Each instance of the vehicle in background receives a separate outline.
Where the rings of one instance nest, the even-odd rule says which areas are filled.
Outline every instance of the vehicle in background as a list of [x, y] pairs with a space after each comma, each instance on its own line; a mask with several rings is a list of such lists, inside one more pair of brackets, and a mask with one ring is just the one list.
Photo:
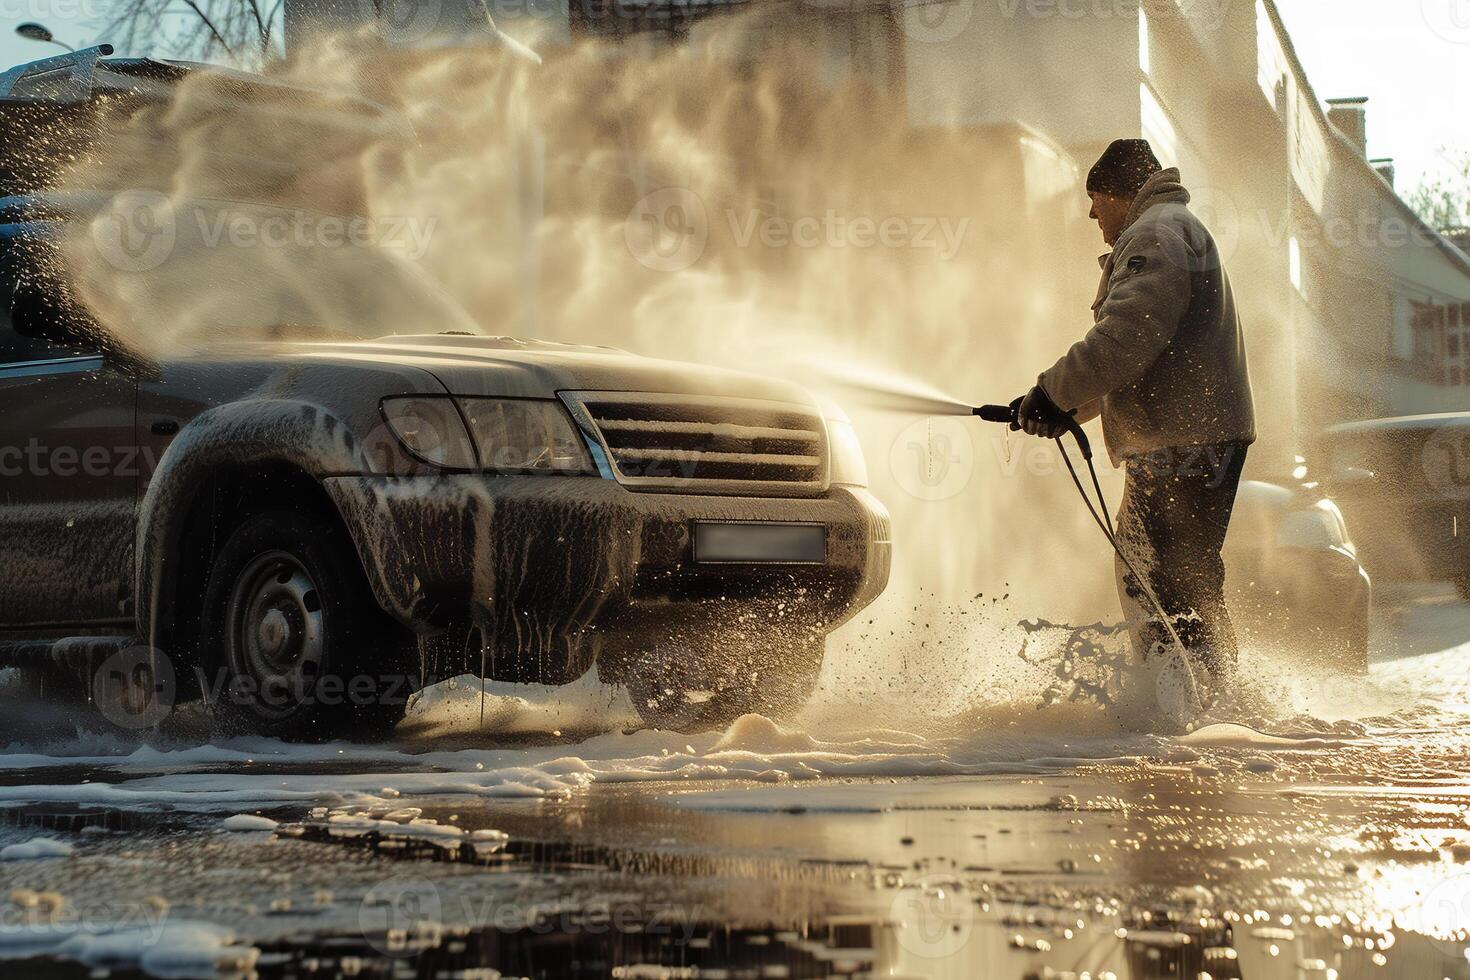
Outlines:
[[1470, 599], [1470, 413], [1443, 413], [1349, 422], [1326, 429], [1320, 440], [1320, 455], [1327, 463], [1319, 479], [1348, 517], [1365, 566], [1378, 581], [1451, 581], [1463, 598]]
[[1372, 593], [1370, 576], [1360, 561], [1346, 522], [1336, 503], [1311, 484], [1291, 487], [1258, 481], [1242, 481], [1224, 551], [1227, 571], [1227, 602], [1243, 647], [1285, 648], [1304, 660], [1359, 673], [1367, 670], [1369, 616]]

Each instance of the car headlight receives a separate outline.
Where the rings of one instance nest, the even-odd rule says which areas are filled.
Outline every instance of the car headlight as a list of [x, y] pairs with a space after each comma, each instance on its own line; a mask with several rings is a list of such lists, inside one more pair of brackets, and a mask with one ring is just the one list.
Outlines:
[[477, 398], [458, 398], [479, 452], [480, 465], [485, 469], [500, 472], [523, 472], [597, 475], [597, 471], [581, 435], [560, 403], [547, 400]]
[[830, 462], [829, 479], [830, 484], [867, 487], [868, 477], [864, 455], [855, 429], [846, 417], [833, 417], [829, 416], [826, 420]]
[[404, 449], [414, 458], [439, 468], [468, 471], [477, 467], [474, 446], [458, 409], [450, 398], [439, 395], [383, 399], [381, 410], [386, 423]]
[[382, 414], [396, 438], [413, 457], [443, 469], [524, 473], [597, 474], [597, 470], [578, 431], [559, 403], [548, 400], [431, 396], [383, 399]]

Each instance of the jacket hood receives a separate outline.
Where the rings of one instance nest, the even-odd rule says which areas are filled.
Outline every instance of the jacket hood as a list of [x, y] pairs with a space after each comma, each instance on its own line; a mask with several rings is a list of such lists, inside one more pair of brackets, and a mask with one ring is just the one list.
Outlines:
[[1171, 204], [1186, 205], [1192, 197], [1182, 183], [1179, 168], [1167, 168], [1152, 175], [1147, 179], [1132, 202], [1124, 222], [1123, 231], [1125, 231], [1139, 219], [1146, 210], [1158, 204]]

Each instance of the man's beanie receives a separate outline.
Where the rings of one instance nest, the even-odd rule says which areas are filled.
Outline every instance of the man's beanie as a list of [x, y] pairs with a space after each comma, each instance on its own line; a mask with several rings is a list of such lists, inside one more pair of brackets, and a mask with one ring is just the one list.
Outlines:
[[1154, 155], [1148, 142], [1142, 139], [1119, 139], [1111, 144], [1090, 171], [1086, 184], [1086, 191], [1104, 193], [1125, 199], [1134, 197], [1148, 178], [1161, 170], [1161, 165]]

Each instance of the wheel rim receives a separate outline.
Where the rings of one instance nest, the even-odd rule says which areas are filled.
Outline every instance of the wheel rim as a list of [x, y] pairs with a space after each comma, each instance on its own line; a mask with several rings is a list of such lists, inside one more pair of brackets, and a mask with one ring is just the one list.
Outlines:
[[320, 594], [313, 577], [299, 559], [285, 551], [273, 551], [255, 557], [238, 575], [228, 603], [228, 654], [234, 675], [252, 679], [255, 689], [248, 698], [251, 709], [265, 718], [282, 718], [298, 710], [325, 664], [325, 627]]

